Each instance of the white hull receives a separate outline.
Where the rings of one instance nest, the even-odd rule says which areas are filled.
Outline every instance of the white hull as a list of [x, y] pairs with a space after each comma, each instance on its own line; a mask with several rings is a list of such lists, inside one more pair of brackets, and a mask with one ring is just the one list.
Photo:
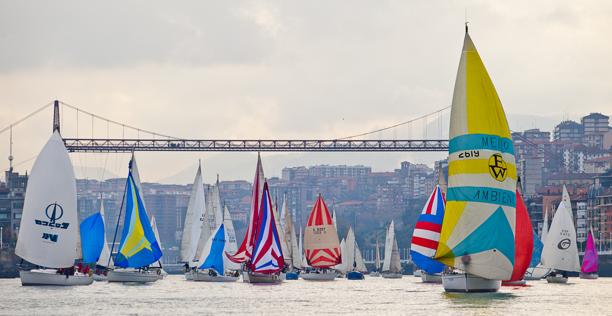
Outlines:
[[124, 282], [145, 283], [149, 283], [159, 281], [160, 277], [156, 272], [148, 271], [124, 270], [110, 270], [107, 276], [108, 282]]
[[188, 271], [190, 272], [185, 272], [185, 279], [189, 281], [191, 281], [195, 278], [193, 278], [194, 272], [192, 271]]
[[440, 274], [430, 274], [423, 272], [421, 275], [421, 279], [423, 283], [438, 283], [438, 284], [442, 283], [442, 275]]
[[194, 281], [211, 282], [235, 282], [240, 278], [238, 277], [221, 275], [217, 275], [213, 276], [208, 274], [209, 273], [196, 273], [192, 275], [192, 280]]
[[551, 270], [553, 269], [546, 268], [539, 266], [537, 266], [532, 268], [528, 268], [524, 276], [525, 281], [526, 280], [539, 280], [544, 278], [553, 271]]
[[422, 270], [414, 270], [413, 275], [415, 277], [421, 277], [422, 273]]
[[264, 284], [278, 284], [282, 282], [281, 277], [277, 274], [264, 274], [248, 272], [249, 273], [243, 273], [243, 282], [248, 283], [259, 284], [263, 283]]
[[107, 279], [108, 279], [106, 275], [94, 274], [93, 275], [93, 280], [96, 281], [107, 281]]
[[304, 272], [299, 275], [305, 280], [314, 281], [330, 281], [335, 280], [336, 276], [336, 272], [324, 273], [310, 273]]
[[368, 275], [371, 277], [379, 277], [381, 276], [380, 272], [372, 272]]
[[583, 279], [596, 279], [598, 278], [598, 274], [596, 273], [580, 273], [580, 278]]
[[462, 292], [466, 293], [473, 292], [497, 292], [501, 285], [501, 280], [494, 280], [486, 279], [470, 274], [462, 273], [460, 274], [448, 274], [442, 275], [442, 281], [445, 291], [450, 292]]
[[568, 282], [568, 278], [567, 277], [559, 276], [549, 276], [547, 277], [546, 278], [547, 282], [550, 283], [565, 284]]
[[382, 276], [383, 278], [392, 279], [399, 279], [403, 277], [401, 273], [389, 272], [382, 272]]
[[93, 277], [82, 275], [72, 275], [68, 276], [61, 274], [57, 274], [55, 271], [57, 270], [34, 270], [30, 271], [20, 271], [20, 278], [23, 286], [34, 285], [47, 285], [64, 286], [85, 285], [89, 285], [93, 283]]

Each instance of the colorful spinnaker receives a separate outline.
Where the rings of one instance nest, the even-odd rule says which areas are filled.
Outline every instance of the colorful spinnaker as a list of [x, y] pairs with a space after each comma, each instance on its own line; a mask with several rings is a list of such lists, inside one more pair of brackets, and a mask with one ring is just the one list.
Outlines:
[[581, 272], [585, 274], [596, 274], [598, 271], [598, 254], [596, 249], [593, 235], [592, 228], [590, 228], [587, 238], [587, 242], [585, 252], [581, 269]]
[[244, 238], [240, 246], [235, 254], [228, 253], [228, 258], [235, 263], [242, 263], [251, 259], [254, 245], [254, 237], [255, 227], [259, 220], [259, 210], [263, 191], [264, 175], [263, 169], [260, 156], [258, 156], [256, 171], [252, 189], [251, 206], [249, 216], [249, 224]]
[[211, 269], [215, 270], [218, 274], [223, 275], [225, 274], [226, 265], [225, 263], [224, 254], [226, 242], [226, 235], [225, 231], [224, 224], [221, 224], [216, 230], [211, 237], [207, 242], [204, 248], [202, 261], [200, 262], [204, 262], [199, 266], [199, 269]]
[[310, 213], [304, 235], [304, 249], [307, 261], [310, 266], [317, 268], [329, 268], [341, 263], [341, 256], [340, 245], [335, 227], [329, 211], [321, 195], [319, 195]]
[[105, 231], [104, 222], [102, 216], [98, 211], [81, 222], [79, 231], [80, 230], [82, 253], [82, 259], [84, 263], [96, 263], [100, 259], [100, 255], [104, 248], [105, 236]]
[[254, 272], [264, 274], [271, 274], [279, 272], [283, 269], [284, 261], [280, 239], [276, 225], [276, 221], [274, 217], [273, 206], [267, 183], [263, 183], [263, 191], [261, 203], [257, 221], [254, 230], [253, 250], [252, 257], [249, 263], [249, 268]]
[[126, 183], [125, 202], [125, 212], [123, 228], [121, 239], [115, 261], [115, 266], [125, 268], [129, 267], [138, 268], [147, 266], [159, 260], [162, 256], [162, 252], [154, 233], [143, 202], [140, 191], [135, 181], [135, 175], [133, 174], [132, 163], [135, 161], [133, 157], [130, 163], [130, 169]]
[[524, 275], [531, 262], [532, 257], [534, 240], [533, 229], [526, 205], [525, 205], [519, 192], [517, 189], [516, 194], [517, 203], [516, 204], [516, 217], [515, 240], [515, 260], [513, 273], [509, 281], [517, 281], [522, 280]]
[[429, 197], [416, 223], [411, 242], [411, 247], [410, 252], [412, 260], [418, 268], [423, 270], [430, 274], [441, 273], [444, 269], [444, 264], [432, 259], [436, 252], [438, 245], [442, 223], [444, 216], [445, 200], [440, 186], [437, 184], [432, 193]]
[[446, 197], [447, 202], [438, 247], [434, 258], [444, 264], [487, 279], [500, 280], [509, 279], [513, 271], [515, 254], [514, 247], [516, 169], [513, 144], [505, 113], [494, 86], [480, 57], [469, 35], [466, 31], [462, 53], [455, 84], [452, 104], [449, 137], [448, 191]]

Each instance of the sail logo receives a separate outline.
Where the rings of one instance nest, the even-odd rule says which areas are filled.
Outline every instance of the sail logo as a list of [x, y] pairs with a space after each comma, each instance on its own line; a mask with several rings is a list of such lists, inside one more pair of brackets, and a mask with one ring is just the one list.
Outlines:
[[497, 153], [491, 156], [488, 161], [490, 175], [495, 179], [500, 182], [502, 182], [506, 179], [507, 175], [507, 165], [503, 158], [501, 154]]
[[48, 240], [52, 242], [57, 242], [59, 237], [57, 234], [55, 234], [43, 233], [42, 239]]
[[559, 250], [564, 250], [568, 249], [571, 245], [571, 240], [569, 238], [565, 238], [560, 241], [557, 246]]
[[[35, 219], [35, 224], [38, 225], [50, 227], [54, 228], [67, 229], [70, 224], [65, 222], [61, 223], [56, 222], [63, 217], [64, 212], [63, 207], [55, 202], [47, 206], [45, 210], [45, 214], [48, 220], [43, 220]], [[45, 238], [45, 236], [42, 237]]]

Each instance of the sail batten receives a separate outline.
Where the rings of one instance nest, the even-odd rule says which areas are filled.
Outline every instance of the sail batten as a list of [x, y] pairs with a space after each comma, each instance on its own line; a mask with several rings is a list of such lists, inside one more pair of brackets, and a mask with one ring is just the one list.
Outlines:
[[515, 253], [514, 240], [516, 209], [516, 170], [513, 143], [503, 107], [487, 71], [468, 33], [466, 32], [455, 84], [451, 112], [449, 139], [449, 151], [448, 184], [445, 213], [434, 258], [442, 263], [484, 278], [502, 280], [510, 278], [513, 270]]

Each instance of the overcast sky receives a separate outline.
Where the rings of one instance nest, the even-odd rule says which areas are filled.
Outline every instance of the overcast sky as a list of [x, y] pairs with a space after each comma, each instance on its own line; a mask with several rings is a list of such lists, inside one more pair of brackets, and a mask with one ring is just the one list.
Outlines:
[[[463, 25], [467, 11], [471, 34], [488, 69], [515, 130], [536, 127], [549, 129], [561, 119], [576, 119], [590, 112], [612, 113], [612, 3], [608, 1], [224, 1], [0, 1], [0, 129], [55, 98], [112, 119], [165, 134], [189, 138], [339, 138], [404, 121], [449, 106], [464, 33]], [[191, 182], [199, 158], [203, 159], [205, 178], [210, 182], [219, 172], [222, 179], [252, 179], [256, 154], [240, 153], [146, 153], [137, 155], [143, 181]], [[393, 153], [354, 154], [264, 153], [263, 160], [267, 176], [279, 175], [283, 166], [322, 164], [366, 164], [378, 171], [395, 169], [402, 160], [431, 164], [445, 154]], [[41, 113], [14, 129], [14, 153], [18, 171], [30, 170], [34, 157], [51, 133], [51, 110]], [[108, 170], [105, 175], [125, 175], [128, 155], [72, 154], [77, 173], [90, 178], [102, 178], [102, 167]], [[382, 138], [447, 137], [448, 114], [422, 124], [372, 136]], [[76, 136], [76, 112], [65, 110], [63, 135]], [[8, 168], [8, 132], [0, 135], [0, 167]], [[91, 136], [91, 118], [79, 117], [79, 135]], [[106, 127], [94, 121], [94, 133], [105, 137]]]

